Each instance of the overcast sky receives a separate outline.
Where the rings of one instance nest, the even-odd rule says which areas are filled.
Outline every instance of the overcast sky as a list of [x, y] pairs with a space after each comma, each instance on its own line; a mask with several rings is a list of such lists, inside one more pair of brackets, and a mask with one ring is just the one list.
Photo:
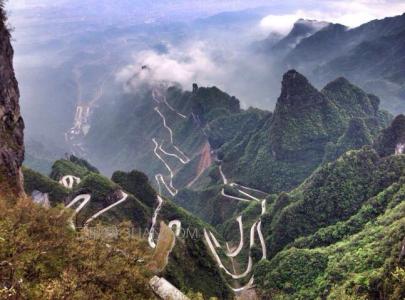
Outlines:
[[405, 13], [405, 1], [401, 0], [358, 0], [354, 1], [342, 0], [251, 0], [155, 0], [39, 0], [8, 0], [7, 5], [8, 10], [12, 11], [12, 15], [18, 15], [18, 9], [37, 7], [47, 8], [56, 7], [63, 7], [63, 4], [68, 4], [70, 8], [77, 6], [88, 8], [84, 12], [93, 10], [97, 11], [97, 6], [102, 7], [105, 12], [111, 10], [116, 14], [120, 12], [127, 13], [131, 11], [138, 13], [158, 12], [167, 17], [180, 15], [205, 16], [225, 11], [234, 11], [264, 6], [268, 7], [269, 16], [263, 19], [260, 25], [265, 29], [274, 30], [284, 33], [290, 29], [293, 22], [299, 18], [307, 18], [339, 23], [352, 27], [357, 26], [373, 19]]

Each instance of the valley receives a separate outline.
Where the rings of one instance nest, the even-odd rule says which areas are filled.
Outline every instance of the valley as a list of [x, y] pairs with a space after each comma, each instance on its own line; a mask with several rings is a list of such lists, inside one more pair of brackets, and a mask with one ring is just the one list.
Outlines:
[[[181, 7], [194, 7], [192, 3], [173, 4], [166, 1], [151, 3], [125, 1], [119, 4], [86, 0], [39, 5], [35, 3], [12, 4], [18, 15], [9, 17], [18, 26], [15, 34], [9, 30], [3, 6], [0, 2], [0, 299], [148, 299], [217, 300], [356, 299], [397, 300], [405, 297], [405, 117], [402, 76], [405, 14], [393, 14], [352, 27], [336, 23], [330, 14], [318, 12], [325, 20], [302, 19], [303, 11], [296, 12], [280, 4], [236, 10], [208, 14], [220, 2], [181, 13]], [[137, 9], [151, 8], [147, 15]], [[331, 10], [330, 3], [320, 8]]]

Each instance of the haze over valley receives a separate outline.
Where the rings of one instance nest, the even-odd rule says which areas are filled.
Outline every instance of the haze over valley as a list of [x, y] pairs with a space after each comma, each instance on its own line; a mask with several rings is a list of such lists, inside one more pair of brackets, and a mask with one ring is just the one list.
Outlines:
[[405, 2], [394, 0], [261, 1], [85, 0], [0, 0], [0, 299], [276, 299], [363, 299], [394, 300], [405, 299]]

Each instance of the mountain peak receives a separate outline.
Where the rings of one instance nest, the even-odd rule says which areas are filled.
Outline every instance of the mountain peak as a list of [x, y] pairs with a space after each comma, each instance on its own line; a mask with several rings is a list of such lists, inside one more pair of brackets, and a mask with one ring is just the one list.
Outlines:
[[296, 106], [305, 105], [313, 103], [313, 104], [318, 103], [322, 100], [322, 96], [319, 91], [312, 86], [309, 82], [307, 78], [295, 70], [290, 70], [283, 75], [282, 86], [281, 94], [279, 98], [278, 103], [288, 105]]
[[292, 49], [304, 39], [312, 35], [322, 29], [330, 25], [330, 23], [326, 22], [322, 22], [314, 20], [304, 19], [298, 19], [294, 24], [292, 30], [282, 39], [271, 48], [276, 51], [281, 51], [287, 49]]
[[368, 94], [353, 84], [343, 77], [339, 77], [326, 85], [321, 92], [334, 101], [334, 102], [339, 108], [344, 109], [348, 112], [365, 115], [364, 117], [376, 114], [379, 108], [380, 101], [378, 97]]
[[294, 27], [299, 25], [303, 25], [314, 30], [319, 30], [331, 24], [331, 23], [324, 21], [319, 21], [317, 20], [300, 18], [294, 23]]

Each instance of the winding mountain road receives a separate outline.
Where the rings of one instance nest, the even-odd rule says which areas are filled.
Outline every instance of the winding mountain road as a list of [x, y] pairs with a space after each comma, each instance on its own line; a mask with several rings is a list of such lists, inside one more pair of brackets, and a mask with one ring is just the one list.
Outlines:
[[63, 176], [59, 181], [59, 183], [63, 185], [63, 186], [67, 188], [72, 189], [75, 183], [80, 185], [81, 179], [78, 177], [70, 175], [65, 175], [67, 176]]
[[[215, 236], [211, 232], [204, 229], [204, 237], [210, 251], [217, 262], [219, 268], [223, 269], [226, 274], [234, 279], [241, 279], [246, 277], [252, 270], [252, 263], [253, 263], [250, 250], [255, 244], [255, 232], [257, 232], [262, 250], [262, 259], [267, 259], [267, 251], [264, 237], [261, 229], [262, 222], [261, 217], [266, 213], [266, 199], [261, 199], [250, 194], [247, 190], [265, 196], [268, 194], [262, 191], [235, 183], [230, 183], [223, 171], [221, 163], [219, 166], [219, 172], [224, 185], [228, 185], [236, 189], [241, 194], [250, 199], [233, 196], [225, 193], [225, 189], [222, 187], [221, 195], [228, 198], [244, 202], [248, 202], [255, 201], [260, 203], [261, 209], [261, 214], [258, 220], [254, 222], [250, 229], [249, 257], [247, 269], [241, 274], [230, 273], [224, 266], [215, 248], [222, 248]], [[243, 247], [243, 229], [242, 216], [240, 216], [236, 219], [239, 224], [241, 241], [237, 249], [233, 252], [229, 252], [229, 248], [228, 243], [226, 243], [228, 251], [225, 254], [232, 259], [239, 254]], [[235, 292], [241, 292], [253, 286], [254, 281], [254, 277], [252, 276], [247, 284], [240, 288], [235, 288], [229, 287]]]
[[262, 259], [266, 259], [267, 257], [267, 253], [266, 249], [265, 240], [262, 233], [261, 228], [261, 223], [262, 221], [260, 220], [257, 225], [257, 230], [261, 244], [262, 250]]
[[158, 174], [155, 176], [158, 176], [162, 182], [167, 188], [167, 189], [172, 196], [175, 196], [178, 192], [178, 191], [173, 185], [173, 181], [174, 173], [173, 171], [163, 158], [160, 156], [158, 152], [159, 146], [155, 138], [151, 139], [155, 146], [153, 151], [154, 151], [155, 156], [164, 164], [166, 168], [169, 172], [170, 179], [169, 186], [166, 183], [162, 174]]
[[169, 109], [175, 113], [180, 117], [184, 119], [185, 119], [188, 117], [183, 114], [182, 114], [175, 109], [168, 103], [167, 98], [164, 94], [163, 96], [161, 90], [160, 92], [157, 88], [153, 88], [155, 89], [152, 89], [152, 96], [153, 100], [159, 104], [164, 103]]
[[126, 192], [121, 191], [123, 196], [122, 197], [121, 199], [109, 206], [103, 209], [92, 216], [86, 221], [84, 226], [87, 227], [89, 223], [91, 223], [93, 220], [97, 218], [101, 215], [105, 213], [118, 205], [126, 201], [128, 197], [128, 194], [124, 193]]
[[156, 223], [159, 212], [161, 209], [163, 202], [163, 198], [158, 195], [157, 194], [158, 205], [154, 212], [152, 219], [152, 224], [149, 232], [148, 239], [149, 246], [152, 248], [156, 248], [156, 244], [154, 240], [154, 236]]
[[238, 223], [239, 224], [240, 240], [238, 247], [233, 252], [227, 253], [225, 254], [229, 257], [235, 257], [239, 254], [243, 247], [244, 241], [243, 229], [242, 216], [239, 216], [236, 220]]
[[212, 254], [216, 260], [219, 267], [224, 270], [225, 273], [234, 279], [241, 279], [245, 277], [251, 272], [253, 265], [253, 261], [250, 255], [247, 268], [243, 273], [239, 274], [235, 274], [230, 272], [223, 264], [213, 244], [209, 234], [207, 230], [205, 228], [204, 231], [204, 237], [210, 249]]
[[[248, 197], [248, 198], [252, 198], [250, 199], [260, 202], [261, 200], [243, 191], [239, 189], [237, 189], [239, 193], [240, 193]], [[233, 184], [229, 184], [233, 187], [235, 187], [235, 185]]]
[[171, 106], [167, 101], [167, 100], [166, 96], [163, 96], [163, 101], [169, 109], [175, 113], [180, 117], [184, 119], [185, 119], [187, 118], [188, 117], [180, 113]]
[[252, 287], [254, 282], [254, 277], [252, 276], [248, 283], [244, 286], [239, 288], [234, 288], [230, 287], [231, 289], [232, 290], [237, 293], [237, 292], [241, 292], [248, 289]]
[[[74, 229], [76, 227], [73, 223], [73, 218], [90, 202], [91, 198], [91, 194], [82, 194], [75, 197], [65, 208], [70, 208], [80, 201], [82, 201], [80, 205], [76, 208], [71, 218], [71, 224]], [[127, 200], [128, 194], [122, 191], [121, 190], [122, 195], [123, 195], [121, 199], [109, 206], [103, 209], [92, 216], [84, 223], [84, 227], [87, 227], [88, 224], [101, 215], [108, 211]], [[72, 175], [63, 176], [59, 182], [62, 185], [72, 190], [74, 183], [80, 184], [81, 180], [80, 178]]]
[[159, 115], [162, 118], [163, 122], [163, 126], [168, 130], [170, 139], [170, 143], [173, 144], [173, 132], [172, 130], [167, 124], [165, 116], [161, 113], [158, 107], [156, 106], [154, 109]]
[[[169, 172], [170, 179], [169, 184], [167, 184], [162, 174], [156, 174], [155, 177], [158, 182], [161, 181], [168, 191], [170, 195], [174, 197], [179, 191], [173, 186], [173, 182], [174, 172], [169, 165], [158, 152], [158, 150], [165, 155], [176, 158], [184, 165], [191, 161], [189, 157], [181, 150], [174, 144], [173, 131], [167, 123], [166, 118], [162, 112], [160, 111], [158, 105], [154, 109], [161, 118], [163, 122], [163, 127], [168, 130], [170, 143], [174, 149], [178, 152], [178, 154], [172, 153], [167, 151], [163, 149], [163, 144], [159, 145], [154, 137], [152, 140], [155, 146], [153, 151], [155, 155], [164, 165]], [[165, 95], [164, 95], [156, 87], [152, 89], [152, 97], [154, 101], [158, 104], [165, 103], [168, 108], [184, 119], [186, 118], [186, 116], [178, 112], [168, 103]]]
[[269, 194], [265, 192], [254, 188], [247, 187], [237, 183], [233, 183], [233, 185], [237, 186], [243, 189], [250, 190], [250, 191], [263, 194], [265, 196], [266, 196]]
[[242, 198], [238, 197], [227, 194], [226, 193], [224, 187], [221, 191], [221, 195], [227, 198], [244, 202], [250, 202], [252, 201], [244, 198]]
[[168, 152], [163, 149], [162, 145], [159, 145], [159, 150], [163, 153], [168, 156], [175, 157], [177, 159], [184, 165], [190, 162], [190, 160], [187, 156], [183, 155], [186, 158], [184, 159], [173, 153]]
[[[181, 233], [181, 221], [177, 220], [173, 220], [169, 222], [168, 227], [172, 229], [177, 237], [179, 237]], [[174, 232], [173, 227], [177, 228], [176, 229]]]
[[70, 208], [77, 203], [81, 201], [81, 203], [74, 211], [74, 212], [70, 218], [71, 227], [74, 229], [76, 228], [74, 222], [73, 223], [73, 218], [86, 206], [91, 199], [91, 195], [89, 194], [83, 194], [76, 196], [66, 207], [66, 208]]
[[[262, 201], [266, 199], [260, 199], [242, 190], [243, 189], [250, 190], [259, 193], [265, 194], [266, 197], [267, 195], [268, 194], [264, 192], [259, 190], [240, 185], [241, 184], [233, 183], [229, 183], [229, 181], [225, 175], [222, 168], [222, 166], [220, 163], [219, 167], [219, 171], [224, 185], [228, 185], [234, 188], [241, 194], [251, 199], [248, 199], [244, 198], [230, 195], [225, 192], [224, 188], [222, 189], [221, 194], [223, 196], [232, 199], [240, 201], [249, 202], [253, 200], [259, 202], [264, 202]], [[220, 162], [222, 161], [218, 160], [216, 161]]]
[[[222, 268], [226, 274], [234, 279], [240, 279], [244, 278], [251, 273], [253, 266], [253, 260], [251, 256], [250, 249], [254, 246], [255, 240], [255, 232], [257, 232], [262, 250], [262, 259], [266, 259], [267, 255], [265, 240], [261, 228], [261, 217], [250, 227], [249, 257], [246, 270], [240, 274], [230, 272], [223, 264], [216, 250], [223, 248], [215, 236], [212, 232], [204, 228], [204, 237], [209, 249], [221, 270]], [[162, 174], [156, 174], [155, 177], [160, 187], [160, 181], [164, 184], [166, 188], [172, 196], [176, 195], [178, 191], [174, 188], [173, 183], [174, 172], [159, 153], [158, 151], [167, 156], [174, 157], [184, 165], [190, 162], [190, 159], [179, 149], [174, 145], [173, 136], [173, 131], [168, 125], [165, 117], [157, 105], [154, 109], [162, 119], [164, 128], [169, 132], [170, 143], [180, 155], [164, 150], [163, 145], [159, 145], [155, 139], [153, 139], [155, 156], [164, 164], [170, 175], [170, 180], [169, 185], [167, 185]], [[246, 198], [229, 195], [225, 193], [225, 188], [222, 188], [221, 195], [227, 198], [244, 202], [248, 202], [255, 201], [261, 203], [261, 216], [266, 212], [266, 199], [267, 193], [257, 189], [252, 188], [235, 183], [230, 183], [223, 171], [222, 165], [220, 163], [219, 170], [223, 184], [228, 185], [236, 189], [242, 195]], [[244, 237], [242, 216], [238, 216], [236, 220], [239, 225], [239, 246], [233, 251], [231, 251], [227, 242], [226, 245], [225, 255], [231, 259], [239, 255], [244, 246]], [[179, 113], [168, 103], [166, 97], [155, 88], [152, 92], [152, 96], [155, 102], [159, 104], [163, 103], [172, 111], [185, 120], [186, 116]], [[154, 227], [161, 205], [160, 199], [152, 221], [152, 226], [149, 238], [149, 243], [152, 248], [156, 247], [153, 238]], [[254, 277], [252, 276], [249, 281], [244, 287], [238, 288], [229, 287], [235, 292], [240, 292], [252, 286], [254, 282]], [[178, 220], [174, 220], [169, 223], [170, 228], [176, 227], [176, 235], [180, 235], [181, 225]], [[200, 124], [199, 118], [192, 113], [192, 116], [197, 124]], [[250, 192], [255, 193], [253, 196]], [[259, 198], [263, 195], [263, 199]]]
[[224, 185], [227, 185], [228, 183], [228, 181], [222, 169], [222, 165], [219, 165], [219, 169], [222, 180]]

